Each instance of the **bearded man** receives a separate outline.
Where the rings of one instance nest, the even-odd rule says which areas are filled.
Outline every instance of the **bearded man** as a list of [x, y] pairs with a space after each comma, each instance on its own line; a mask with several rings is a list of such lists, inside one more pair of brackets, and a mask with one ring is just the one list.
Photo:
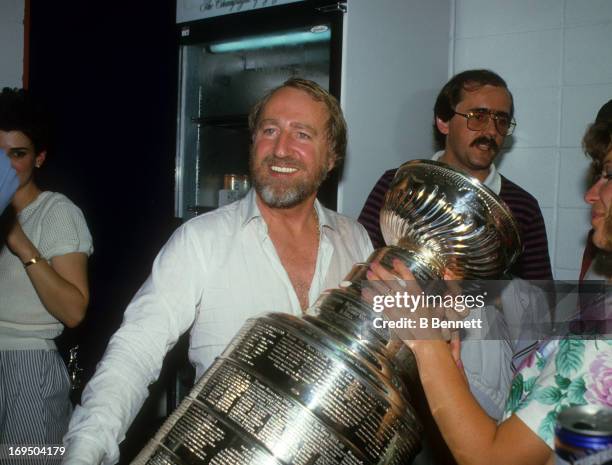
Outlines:
[[299, 315], [312, 304], [323, 290], [336, 286], [355, 262], [365, 261], [373, 249], [366, 232], [357, 222], [325, 208], [316, 199], [318, 188], [346, 151], [346, 124], [337, 100], [313, 81], [294, 78], [268, 93], [253, 109], [249, 118], [252, 140], [250, 166], [253, 189], [241, 200], [190, 220], [178, 229], [156, 257], [151, 274], [127, 308], [122, 325], [112, 338], [95, 374], [83, 392], [82, 403], [75, 411], [65, 440], [67, 451], [63, 464], [115, 464], [119, 458], [118, 445], [148, 395], [147, 386], [157, 379], [166, 353], [183, 333], [191, 327], [189, 357], [196, 370], [196, 378], [200, 377], [248, 318], [270, 311], [283, 312]]

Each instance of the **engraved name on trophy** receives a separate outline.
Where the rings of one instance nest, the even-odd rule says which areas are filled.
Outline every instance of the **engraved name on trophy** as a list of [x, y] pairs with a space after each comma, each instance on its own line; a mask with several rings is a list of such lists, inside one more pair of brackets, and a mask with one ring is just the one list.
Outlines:
[[396, 257], [404, 261], [419, 279], [440, 279], [446, 266], [463, 279], [495, 277], [508, 268], [520, 250], [518, 227], [506, 206], [490, 191], [476, 180], [437, 162], [416, 160], [405, 164], [398, 170], [381, 213], [381, 227], [388, 246], [374, 252], [367, 263], [356, 264], [338, 289], [324, 291], [315, 304], [302, 318], [280, 313], [271, 313], [249, 320], [134, 461], [138, 465], [408, 465], [420, 448], [421, 426], [408, 400], [394, 360], [396, 352], [387, 330], [374, 328], [372, 321], [375, 315], [369, 304], [361, 299], [361, 283], [371, 261], [377, 258], [386, 264]]

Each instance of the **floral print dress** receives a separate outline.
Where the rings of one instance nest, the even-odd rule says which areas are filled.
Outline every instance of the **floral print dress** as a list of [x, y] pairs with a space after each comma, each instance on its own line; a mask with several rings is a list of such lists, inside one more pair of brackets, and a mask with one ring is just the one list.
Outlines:
[[612, 408], [612, 339], [585, 339], [577, 337], [546, 341], [525, 362], [513, 380], [503, 419], [507, 419], [514, 413], [554, 450], [554, 432], [557, 415], [567, 407], [589, 404]]

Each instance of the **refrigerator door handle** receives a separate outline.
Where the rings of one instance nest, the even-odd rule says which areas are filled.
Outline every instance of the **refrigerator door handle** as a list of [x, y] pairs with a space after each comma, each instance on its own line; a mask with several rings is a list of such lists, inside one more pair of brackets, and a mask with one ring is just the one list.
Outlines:
[[347, 5], [345, 1], [341, 1], [343, 2], [339, 2], [319, 7], [315, 8], [319, 11], [323, 13], [339, 12], [346, 13], [347, 11]]

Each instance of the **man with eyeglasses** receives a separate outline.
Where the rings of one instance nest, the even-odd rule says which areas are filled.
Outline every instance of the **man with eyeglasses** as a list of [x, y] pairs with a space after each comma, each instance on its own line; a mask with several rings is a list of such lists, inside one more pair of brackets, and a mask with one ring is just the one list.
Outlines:
[[[532, 195], [500, 174], [493, 163], [501, 148], [506, 136], [511, 135], [515, 127], [513, 98], [504, 80], [497, 74], [489, 70], [478, 69], [465, 71], [454, 76], [440, 91], [434, 107], [434, 137], [440, 150], [431, 158], [446, 163], [475, 177], [496, 193], [507, 203], [519, 224], [524, 250], [511, 271], [514, 276], [527, 280], [551, 280], [552, 276], [544, 221], [538, 202]], [[358, 218], [368, 232], [376, 249], [385, 245], [379, 225], [379, 216], [384, 197], [397, 170], [393, 169], [384, 173], [372, 190]]]
[[[537, 200], [523, 189], [500, 174], [493, 163], [503, 144], [505, 137], [511, 135], [515, 127], [513, 98], [504, 80], [493, 71], [478, 69], [465, 71], [454, 76], [440, 91], [434, 106], [434, 137], [440, 150], [432, 158], [472, 175], [500, 196], [509, 206], [519, 225], [524, 250], [511, 271], [512, 275], [523, 280], [551, 280], [552, 276], [544, 221]], [[520, 359], [530, 352], [537, 342], [529, 340], [462, 340], [461, 359], [470, 388], [481, 405], [492, 418], [501, 419], [513, 375], [513, 363], [518, 364]], [[385, 245], [379, 223], [380, 209], [397, 169], [393, 169], [384, 173], [371, 192], [359, 216], [359, 221], [366, 229], [376, 249]], [[542, 295], [528, 290], [532, 289], [526, 281], [514, 280], [502, 297], [505, 317], [513, 321], [533, 318], [517, 302], [526, 295], [536, 295], [543, 306]], [[453, 463], [435, 436], [435, 430], [428, 429], [427, 434], [431, 445], [424, 447], [425, 451], [414, 463], [423, 464], [433, 459], [434, 463]], [[535, 308], [534, 302], [530, 301], [527, 308]], [[426, 401], [422, 399], [418, 403], [426, 405]]]

